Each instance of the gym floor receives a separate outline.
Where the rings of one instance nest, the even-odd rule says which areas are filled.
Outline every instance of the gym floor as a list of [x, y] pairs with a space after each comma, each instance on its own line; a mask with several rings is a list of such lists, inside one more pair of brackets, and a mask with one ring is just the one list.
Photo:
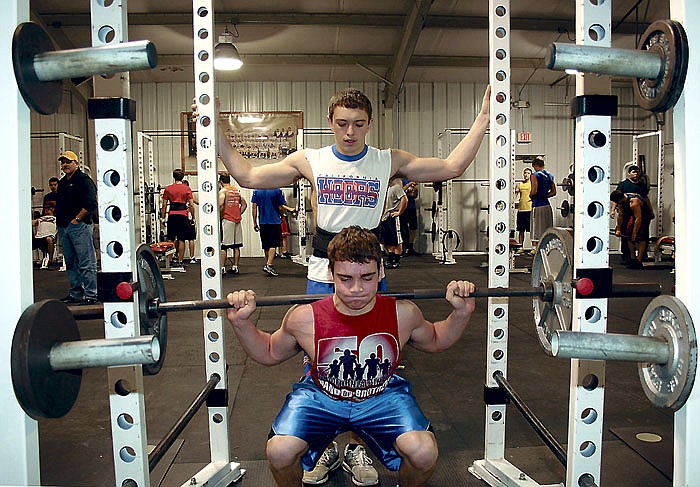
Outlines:
[[[473, 320], [459, 342], [442, 354], [427, 354], [408, 347], [403, 351], [405, 369], [399, 372], [413, 383], [415, 395], [432, 424], [441, 450], [438, 466], [428, 486], [486, 486], [466, 470], [474, 460], [483, 458], [485, 408], [482, 400], [485, 368], [486, 299], [479, 299]], [[642, 391], [635, 363], [609, 363], [606, 368], [601, 482], [602, 486], [671, 486], [673, 452], [673, 414], [653, 407]], [[81, 390], [75, 407], [64, 418], [39, 421], [42, 484], [61, 486], [114, 486], [107, 378], [105, 369], [85, 369]], [[261, 366], [246, 357], [226, 321], [232, 457], [248, 472], [237, 485], [256, 487], [275, 486], [263, 452], [270, 426], [293, 382], [302, 375], [302, 355], [274, 367]], [[567, 448], [569, 380], [569, 361], [546, 356], [536, 341], [531, 298], [510, 299], [508, 378], [513, 387], [559, 442]], [[168, 350], [164, 367], [158, 375], [145, 378], [148, 445], [156, 445], [205, 383], [200, 311], [168, 314]], [[386, 271], [390, 291], [443, 287], [450, 279], [468, 279], [484, 289], [488, 284], [482, 256], [457, 257], [457, 265], [444, 266], [429, 255], [402, 258], [401, 268]], [[565, 469], [512, 406], [507, 409], [506, 458], [541, 485], [565, 482]], [[206, 413], [201, 409], [151, 475], [151, 486], [181, 486], [211, 460]], [[223, 284], [226, 291], [249, 287], [261, 295], [304, 294], [306, 269], [287, 260], [275, 260], [280, 277], [270, 277], [262, 272], [263, 258], [242, 259], [240, 276], [224, 276]], [[608, 315], [610, 332], [636, 334], [642, 314], [651, 298], [610, 299]], [[616, 282], [659, 282], [668, 295], [675, 279], [669, 268], [630, 270], [618, 264], [619, 256], [610, 256]], [[201, 299], [199, 264], [189, 264], [186, 273], [173, 273], [174, 280], [165, 280], [168, 300]], [[63, 297], [68, 289], [65, 273], [36, 269], [34, 276], [36, 300]], [[259, 309], [258, 327], [269, 332], [278, 327], [286, 307]], [[443, 319], [450, 307], [444, 300], [424, 300], [417, 302], [429, 320]], [[82, 339], [104, 337], [101, 320], [79, 322]], [[340, 468], [331, 474], [327, 486], [352, 486], [351, 477]], [[387, 471], [375, 460], [382, 485], [393, 487], [399, 481], [396, 473]], [[530, 287], [531, 274], [511, 274], [511, 287]], [[659, 443], [643, 443], [634, 438], [640, 432], [660, 435]], [[518, 266], [530, 265], [532, 256], [519, 256]], [[338, 440], [341, 451], [348, 439], [346, 433]]]

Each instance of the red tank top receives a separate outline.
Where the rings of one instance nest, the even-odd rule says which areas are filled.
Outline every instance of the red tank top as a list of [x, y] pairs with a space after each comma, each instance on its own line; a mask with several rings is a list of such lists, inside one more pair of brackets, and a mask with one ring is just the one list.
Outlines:
[[193, 196], [191, 188], [183, 183], [173, 183], [165, 188], [163, 195], [164, 204], [168, 201], [170, 202], [169, 215], [181, 215], [188, 216], [187, 203]]
[[226, 190], [225, 200], [224, 205], [223, 218], [229, 221], [240, 223], [242, 219], [241, 210], [241, 197], [240, 192], [236, 189], [229, 190]]
[[377, 295], [375, 306], [367, 313], [356, 316], [345, 315], [337, 311], [334, 305], [332, 296], [313, 303], [315, 357], [311, 367], [311, 376], [324, 393], [333, 398], [358, 402], [382, 392], [388, 383], [400, 358], [396, 302], [395, 298]]

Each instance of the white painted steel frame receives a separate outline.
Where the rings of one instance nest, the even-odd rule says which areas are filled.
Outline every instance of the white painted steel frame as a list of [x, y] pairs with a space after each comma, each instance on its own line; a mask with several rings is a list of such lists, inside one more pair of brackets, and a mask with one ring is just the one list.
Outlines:
[[[611, 116], [584, 115], [576, 118], [575, 135], [574, 179], [576, 199], [574, 215], [574, 246], [573, 263], [574, 269], [600, 269], [609, 267], [609, 195], [611, 162]], [[591, 475], [596, 484], [600, 486], [600, 474], [602, 451], [603, 414], [605, 383], [605, 362], [572, 359], [570, 369], [569, 424], [567, 447], [567, 486], [578, 486], [580, 478], [586, 474]], [[611, 2], [587, 2], [577, 2], [576, 21], [576, 34], [577, 44], [610, 48], [612, 39], [611, 20]], [[605, 333], [607, 329], [608, 300], [604, 298], [580, 300], [574, 296], [572, 306], [573, 310], [572, 331]], [[610, 78], [579, 74], [576, 77], [576, 96], [595, 94], [610, 95]], [[591, 136], [600, 132], [605, 138], [604, 144], [594, 145]], [[597, 40], [591, 37], [597, 28]], [[595, 378], [595, 383], [591, 386], [591, 378]]]
[[[221, 239], [219, 225], [218, 186], [216, 136], [217, 125], [214, 60], [214, 42], [215, 38], [213, 0], [193, 0], [193, 29], [194, 51], [195, 96], [198, 106], [199, 115], [196, 126], [198, 198], [199, 202], [198, 220], [201, 251], [201, 287], [203, 300], [223, 298], [220, 269], [220, 253]], [[207, 407], [211, 462], [182, 485], [192, 485], [192, 479], [196, 479], [196, 485], [206, 484], [210, 487], [225, 486], [238, 479], [244, 472], [238, 463], [230, 461], [228, 405]], [[224, 310], [211, 309], [202, 312], [205, 349], [206, 381], [215, 373], [222, 378], [215, 388], [227, 394], [227, 378], [223, 318]]]
[[638, 163], [639, 147], [638, 149], [639, 140], [644, 138], [657, 137], [657, 173], [658, 177], [657, 188], [657, 207], [655, 212], [656, 216], [656, 237], [659, 238], [663, 236], [663, 219], [664, 207], [663, 203], [664, 179], [665, 156], [664, 149], [664, 137], [662, 130], [650, 132], [633, 136], [633, 162]]
[[7, 122], [3, 128], [5, 158], [4, 179], [6, 184], [3, 210], [4, 217], [16, 233], [12, 238], [0, 239], [0, 252], [5, 256], [16, 256], [3, 262], [0, 292], [3, 297], [3, 304], [0, 308], [0, 347], [3, 359], [0, 375], [0, 389], [2, 396], [0, 403], [0, 429], [3, 433], [3, 440], [0, 446], [0, 471], [5, 485], [38, 485], [40, 481], [38, 423], [25, 414], [17, 401], [13, 390], [9, 357], [14, 330], [22, 312], [34, 302], [32, 252], [30, 243], [31, 231], [31, 175], [30, 112], [16, 87], [11, 56], [11, 42], [14, 31], [18, 24], [29, 20], [29, 0], [12, 0], [3, 4], [3, 14], [0, 19], [0, 51], [2, 58], [0, 65], [0, 80], [5, 88], [0, 95]]
[[[101, 269], [105, 273], [123, 272], [130, 273], [136, 282], [136, 249], [133, 200], [134, 186], [132, 163], [132, 121], [123, 119], [95, 119], [96, 180], [97, 184], [100, 239]], [[148, 465], [148, 455], [143, 374], [141, 366], [108, 367], [108, 381], [115, 481], [115, 485], [126, 485], [131, 482], [146, 487], [150, 485]], [[91, 0], [92, 46], [96, 47], [128, 41], [127, 0], [105, 7], [105, 1]], [[132, 302], [104, 302], [105, 339], [135, 337], [140, 335], [139, 310], [139, 297], [137, 292]], [[128, 73], [121, 73], [121, 93], [111, 93], [116, 96], [129, 97], [129, 78]], [[114, 33], [113, 38], [107, 35], [108, 30]]]
[[[512, 167], [513, 150], [511, 142], [510, 117], [510, 0], [489, 0], [489, 7], [489, 80], [491, 87], [491, 104], [489, 134], [490, 157], [489, 174], [490, 181], [489, 202], [489, 234], [488, 287], [509, 287], [509, 249], [512, 184]], [[471, 472], [492, 486], [534, 486], [539, 485], [505, 459], [506, 404], [485, 404], [485, 429], [484, 458], [474, 462], [470, 468]], [[493, 376], [498, 370], [507, 378], [508, 315], [509, 307], [508, 298], [489, 298], [485, 386], [494, 389], [499, 387]]]
[[[695, 0], [670, 0], [670, 17], [681, 22], [685, 28], [690, 48], [686, 85], [689, 89], [683, 91], [673, 113], [675, 218], [677, 231], [676, 246], [676, 296], [683, 301], [695, 323], [699, 323], [700, 309], [700, 288], [697, 284], [698, 264], [696, 243], [700, 237], [700, 227], [696, 223], [700, 208], [700, 201], [697, 195], [697, 182], [700, 177], [700, 167], [697, 163], [700, 158], [700, 144], [697, 137], [700, 132], [700, 92], [697, 88], [700, 82], [700, 61], [697, 47], [700, 43], [700, 11]], [[699, 439], [700, 403], [699, 388], [695, 385], [687, 402], [674, 416], [674, 460], [673, 485], [677, 487], [695, 485], [700, 477], [700, 443]]]
[[[299, 250], [299, 254], [292, 256], [292, 261], [303, 266], [308, 266], [307, 245], [307, 224], [306, 203], [305, 199], [306, 193], [306, 189], [308, 181], [304, 178], [300, 178], [297, 182], [298, 197], [297, 214], [298, 235], [297, 235]], [[304, 138], [304, 128], [298, 130], [297, 135], [297, 150], [302, 151], [305, 145]], [[329, 134], [333, 134], [329, 129]]]
[[145, 151], [152, 152], [152, 141], [151, 137], [146, 135], [141, 132], [137, 132], [137, 164], [138, 178], [139, 198], [140, 238], [142, 243], [147, 243], [147, 236], [146, 227], [147, 223], [146, 206], [146, 201], [148, 197], [146, 193], [147, 188], [145, 174]]
[[[454, 183], [490, 184], [488, 180], [475, 178], [470, 180], [448, 180], [442, 183], [443, 193], [442, 203], [438, 203], [437, 192], [433, 192], [433, 200], [436, 204], [436, 234], [434, 238], [432, 256], [445, 264], [456, 264], [452, 256], [467, 255], [486, 255], [488, 252], [478, 250], [478, 242], [475, 250], [444, 250], [442, 240], [446, 231], [451, 229], [457, 231], [454, 227], [454, 212], [452, 208], [454, 189]], [[469, 133], [469, 129], [459, 128], [451, 128], [439, 133], [437, 137], [438, 158], [445, 158], [453, 151], [452, 136], [464, 137]], [[432, 191], [432, 182], [423, 186]], [[478, 215], [475, 219], [476, 225], [478, 221]]]

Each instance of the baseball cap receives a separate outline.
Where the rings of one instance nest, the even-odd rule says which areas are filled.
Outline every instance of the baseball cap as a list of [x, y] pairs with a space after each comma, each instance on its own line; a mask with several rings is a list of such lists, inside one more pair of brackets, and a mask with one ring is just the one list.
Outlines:
[[71, 161], [78, 162], [79, 160], [77, 155], [72, 151], [68, 150], [61, 153], [58, 158], [58, 162], [62, 161], [60, 160], [62, 159], [66, 159]]

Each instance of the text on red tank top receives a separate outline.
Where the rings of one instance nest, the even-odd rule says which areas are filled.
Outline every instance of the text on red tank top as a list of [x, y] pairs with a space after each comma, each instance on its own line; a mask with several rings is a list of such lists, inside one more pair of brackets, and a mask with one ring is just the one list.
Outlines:
[[381, 393], [386, 387], [400, 359], [400, 355], [395, 298], [378, 295], [374, 308], [367, 313], [357, 316], [346, 315], [337, 311], [334, 305], [332, 296], [313, 303], [315, 340], [314, 338], [315, 356], [311, 370], [311, 376], [324, 393], [333, 398], [354, 401], [360, 401]]

